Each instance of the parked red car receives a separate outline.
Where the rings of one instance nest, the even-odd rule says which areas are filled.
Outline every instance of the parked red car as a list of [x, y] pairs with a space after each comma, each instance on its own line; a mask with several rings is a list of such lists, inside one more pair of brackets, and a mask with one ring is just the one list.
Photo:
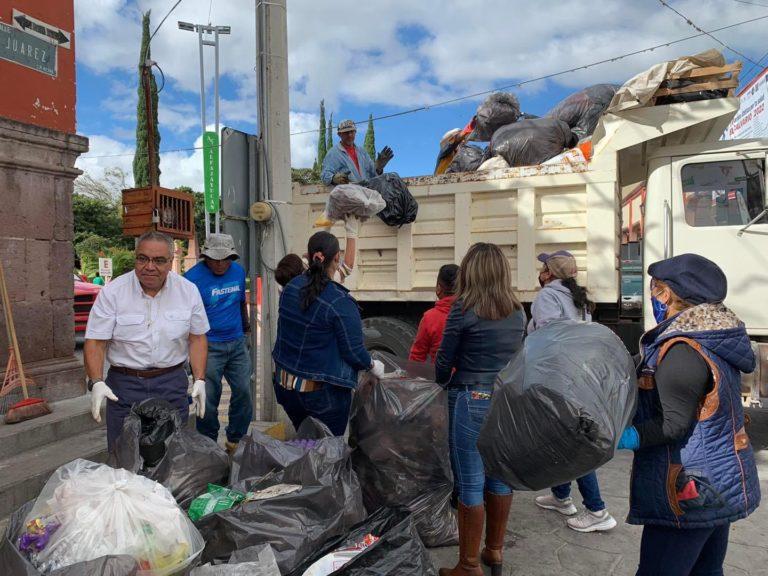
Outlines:
[[85, 332], [89, 314], [101, 287], [92, 283], [83, 281], [81, 277], [75, 274], [74, 277], [74, 307], [75, 329], [76, 334]]

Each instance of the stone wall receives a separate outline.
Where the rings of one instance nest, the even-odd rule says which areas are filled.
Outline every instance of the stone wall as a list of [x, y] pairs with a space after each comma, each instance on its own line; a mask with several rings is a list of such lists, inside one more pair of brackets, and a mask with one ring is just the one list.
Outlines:
[[[73, 167], [77, 157], [88, 150], [88, 140], [83, 137], [0, 118], [0, 259], [4, 267], [22, 359], [28, 375], [34, 379], [41, 395], [51, 401], [82, 394], [85, 388], [82, 364], [74, 356], [73, 276], [74, 269], [72, 196], [73, 181], [81, 172]], [[0, 315], [0, 370], [5, 370], [8, 347], [4, 319]]]

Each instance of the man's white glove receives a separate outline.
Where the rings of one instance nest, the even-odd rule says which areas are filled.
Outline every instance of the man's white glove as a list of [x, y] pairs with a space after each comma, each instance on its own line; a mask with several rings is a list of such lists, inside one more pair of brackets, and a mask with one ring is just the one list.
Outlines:
[[370, 373], [377, 378], [380, 379], [384, 376], [385, 372], [384, 370], [384, 366], [382, 362], [378, 360], [373, 360], [372, 366], [370, 370]]
[[104, 381], [98, 381], [93, 384], [91, 392], [91, 398], [92, 416], [96, 422], [101, 423], [101, 406], [105, 398], [107, 398], [113, 401], [118, 401], [118, 397], [113, 392], [106, 384]]
[[196, 380], [193, 385], [192, 391], [191, 395], [194, 403], [194, 411], [198, 419], [203, 419], [205, 415], [206, 399], [206, 384], [205, 380]]
[[360, 221], [358, 217], [352, 214], [347, 214], [349, 215], [345, 215], [345, 223], [346, 237], [354, 239], [358, 237], [359, 231]]

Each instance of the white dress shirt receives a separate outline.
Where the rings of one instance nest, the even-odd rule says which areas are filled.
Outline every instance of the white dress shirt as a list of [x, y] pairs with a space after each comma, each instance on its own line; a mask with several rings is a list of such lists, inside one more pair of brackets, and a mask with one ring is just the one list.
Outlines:
[[189, 351], [188, 338], [190, 334], [201, 335], [209, 331], [209, 325], [200, 293], [195, 285], [172, 271], [168, 274], [165, 284], [155, 297], [145, 295], [134, 270], [117, 278], [102, 288], [90, 312], [85, 335], [86, 339], [107, 340], [107, 361], [111, 365], [140, 370], [173, 366], [187, 361]]

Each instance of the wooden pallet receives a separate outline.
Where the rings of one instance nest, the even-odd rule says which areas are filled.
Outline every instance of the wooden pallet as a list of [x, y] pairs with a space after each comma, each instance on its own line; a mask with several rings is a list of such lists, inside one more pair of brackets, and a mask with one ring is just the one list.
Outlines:
[[[653, 104], [655, 104], [657, 99], [666, 96], [679, 95], [712, 90], [728, 90], [727, 97], [732, 97], [739, 84], [739, 77], [742, 67], [741, 61], [729, 65], [698, 68], [679, 73], [669, 74], [654, 95]], [[684, 86], [674, 86], [682, 80], [693, 82]]]

